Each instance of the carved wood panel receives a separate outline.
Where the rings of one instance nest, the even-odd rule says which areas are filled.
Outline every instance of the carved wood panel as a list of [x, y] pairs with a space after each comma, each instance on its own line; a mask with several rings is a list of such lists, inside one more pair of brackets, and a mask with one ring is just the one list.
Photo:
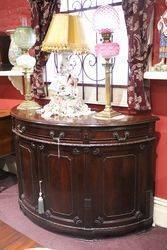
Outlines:
[[[82, 206], [81, 202], [83, 202], [82, 195], [83, 197], [83, 180], [80, 171], [82, 172], [82, 164], [80, 164], [82, 155], [78, 155], [72, 154], [73, 149], [70, 150], [61, 146], [60, 149], [60, 156], [59, 156], [57, 147], [51, 146], [47, 146], [49, 147], [45, 148], [41, 155], [42, 163], [43, 161], [41, 171], [43, 172], [44, 178], [41, 176], [43, 180], [43, 184], [45, 196], [46, 212], [49, 208], [49, 216], [54, 220], [62, 220], [63, 222], [68, 224], [68, 219], [72, 220], [74, 224], [78, 225], [82, 224], [82, 219], [83, 215]], [[79, 206], [82, 209], [78, 209]]]
[[19, 178], [21, 182], [21, 193], [20, 191], [21, 198], [24, 202], [29, 208], [34, 210], [35, 206], [36, 208], [37, 203], [38, 195], [37, 197], [38, 188], [37, 183], [38, 185], [37, 178], [37, 174], [36, 155], [36, 148], [31, 144], [25, 141], [21, 140], [18, 145], [19, 159], [19, 169], [18, 173], [20, 178]]
[[135, 198], [136, 194], [137, 167], [136, 155], [132, 154], [123, 154], [123, 152], [118, 155], [114, 156], [114, 155], [104, 157], [102, 163], [103, 161], [102, 167], [103, 165], [102, 176], [102, 186], [103, 194], [102, 192], [103, 200], [103, 213], [106, 218], [119, 216], [127, 214], [132, 214], [136, 207], [136, 202]]
[[50, 205], [54, 213], [62, 214], [70, 216], [73, 212], [73, 199], [72, 194], [73, 196], [72, 189], [72, 164], [71, 159], [67, 156], [60, 156], [60, 158], [55, 154], [48, 154], [47, 158], [48, 178], [48, 197]]
[[[87, 184], [89, 188], [90, 197], [92, 201], [92, 206], [93, 207], [89, 208], [91, 212], [91, 216], [92, 226], [98, 226], [103, 224], [104, 222], [108, 224], [119, 221], [123, 220], [128, 217], [134, 217], [137, 210], [137, 181], [138, 175], [137, 156], [131, 148], [131, 153], [127, 147], [119, 148], [112, 149], [114, 148], [100, 149], [102, 150], [93, 149], [89, 157], [89, 162], [92, 162], [89, 165], [89, 172], [87, 178]], [[94, 204], [99, 204], [95, 207]], [[90, 218], [89, 221], [90, 224]]]

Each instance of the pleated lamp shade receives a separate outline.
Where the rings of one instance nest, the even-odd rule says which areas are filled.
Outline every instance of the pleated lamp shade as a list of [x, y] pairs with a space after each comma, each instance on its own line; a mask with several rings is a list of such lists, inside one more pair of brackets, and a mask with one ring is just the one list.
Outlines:
[[42, 49], [43, 51], [52, 52], [73, 52], [78, 54], [87, 53], [89, 50], [88, 46], [86, 43], [83, 26], [82, 25], [81, 17], [67, 14], [54, 14], [52, 18], [51, 22], [44, 40], [42, 44]]

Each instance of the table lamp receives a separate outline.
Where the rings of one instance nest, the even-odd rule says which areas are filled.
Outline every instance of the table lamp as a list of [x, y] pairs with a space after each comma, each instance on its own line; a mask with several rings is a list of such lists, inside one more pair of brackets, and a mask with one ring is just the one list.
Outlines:
[[48, 52], [56, 52], [62, 55], [61, 60], [60, 66], [60, 70], [62, 70], [64, 74], [70, 74], [69, 64], [68, 63], [68, 59], [69, 53], [81, 54], [86, 53], [90, 50], [89, 49], [86, 43], [84, 32], [82, 24], [81, 17], [73, 15], [65, 14], [59, 13], [61, 14], [54, 14], [51, 21], [50, 25], [44, 40], [42, 44], [42, 50]]
[[[95, 114], [94, 117], [98, 119], [108, 120], [115, 116], [119, 115], [119, 113], [113, 110], [111, 106], [111, 100], [112, 102], [111, 93], [112, 90], [111, 85], [111, 78], [112, 72], [114, 65], [114, 57], [118, 55], [119, 53], [119, 44], [112, 41], [113, 39], [113, 34], [116, 29], [118, 29], [119, 25], [119, 19], [118, 14], [114, 8], [112, 6], [108, 5], [101, 5], [95, 12], [93, 18], [93, 22], [96, 32], [100, 33], [102, 37], [102, 43], [95, 46], [96, 55], [98, 56], [100, 55], [104, 58], [105, 62], [104, 64], [105, 70], [105, 109], [102, 111]], [[110, 59], [113, 59], [111, 63]]]
[[15, 42], [17, 46], [21, 49], [22, 53], [22, 55], [17, 58], [16, 61], [17, 65], [23, 69], [24, 76], [24, 80], [25, 84], [23, 90], [24, 88], [24, 92], [25, 100], [16, 108], [23, 110], [27, 110], [38, 109], [40, 108], [39, 104], [32, 100], [31, 87], [30, 77], [33, 70], [33, 68], [35, 64], [35, 58], [29, 55], [28, 50], [34, 45], [36, 40], [36, 36], [34, 31], [31, 27], [25, 26], [19, 26], [21, 27], [17, 27], [13, 35], [14, 42]]
[[43, 108], [44, 112], [42, 115], [42, 117], [46, 118], [54, 116], [67, 117], [73, 117], [83, 115], [87, 115], [91, 112], [87, 105], [81, 99], [78, 94], [77, 87], [77, 77], [74, 76], [72, 72], [74, 70], [70, 64], [69, 57], [71, 53], [80, 54], [87, 53], [89, 50], [85, 40], [84, 31], [82, 24], [82, 18], [78, 16], [74, 15], [59, 13], [61, 14], [54, 14], [52, 19], [48, 30], [44, 40], [42, 44], [42, 50], [48, 52], [55, 52], [61, 55], [59, 64], [59, 70], [55, 76], [55, 80], [49, 85], [49, 90], [52, 90], [51, 101]]
[[42, 44], [42, 49], [43, 51], [52, 52], [71, 52], [79, 54], [86, 53], [90, 50], [89, 49], [86, 43], [82, 24], [81, 17], [73, 15], [59, 13], [61, 14], [54, 14], [51, 21], [50, 25], [44, 40]]

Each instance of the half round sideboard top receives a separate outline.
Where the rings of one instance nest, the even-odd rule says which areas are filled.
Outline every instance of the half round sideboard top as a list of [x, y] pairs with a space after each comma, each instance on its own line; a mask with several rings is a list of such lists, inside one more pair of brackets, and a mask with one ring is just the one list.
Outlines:
[[58, 117], [47, 119], [42, 118], [40, 114], [33, 110], [28, 110], [22, 111], [24, 110], [18, 110], [17, 107], [14, 107], [11, 112], [11, 115], [17, 119], [21, 119], [22, 121], [41, 124], [46, 125], [50, 125], [54, 126], [54, 125], [58, 126], [77, 127], [110, 127], [129, 126], [136, 125], [146, 123], [154, 122], [159, 119], [157, 118], [159, 117], [148, 115], [125, 115], [120, 113], [119, 115], [114, 117], [110, 120], [102, 120], [94, 118], [94, 114], [92, 114], [87, 116], [83, 116], [74, 118], [68, 118]]

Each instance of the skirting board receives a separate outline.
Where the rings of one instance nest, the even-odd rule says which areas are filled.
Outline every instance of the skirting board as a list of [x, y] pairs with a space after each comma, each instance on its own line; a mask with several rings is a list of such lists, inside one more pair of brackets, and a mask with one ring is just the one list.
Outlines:
[[167, 228], [167, 200], [165, 199], [160, 198], [158, 197], [154, 197], [154, 225], [160, 226], [166, 228]]

